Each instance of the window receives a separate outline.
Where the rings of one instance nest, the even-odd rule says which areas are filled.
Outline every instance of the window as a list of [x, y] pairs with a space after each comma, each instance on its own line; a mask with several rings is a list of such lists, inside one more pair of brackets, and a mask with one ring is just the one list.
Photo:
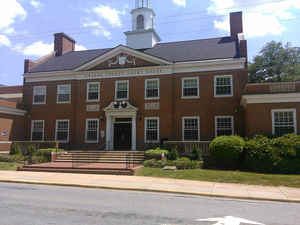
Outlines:
[[297, 132], [296, 121], [296, 110], [294, 109], [284, 109], [282, 110], [272, 110], [272, 126], [273, 134], [277, 136], [281, 136], [285, 134], [291, 133], [295, 133]]
[[200, 137], [199, 131], [200, 127], [200, 121], [199, 117], [183, 117], [182, 124], [183, 122], [183, 140], [186, 141], [199, 141]]
[[198, 98], [199, 96], [199, 81], [198, 77], [194, 78], [183, 78], [182, 81], [182, 97], [185, 98]]
[[145, 98], [148, 99], [158, 99], [159, 97], [159, 79], [149, 79], [145, 81]]
[[129, 94], [128, 95], [129, 90], [128, 92], [129, 86], [128, 88], [129, 84], [129, 81], [116, 81], [115, 94], [116, 101], [117, 100], [128, 100], [128, 96]]
[[33, 89], [33, 104], [45, 104], [46, 102], [46, 86], [35, 86]]
[[58, 85], [57, 88], [57, 103], [70, 103], [71, 101], [71, 85]]
[[159, 118], [155, 117], [153, 118], [145, 118], [145, 142], [148, 143], [155, 143], [159, 142]]
[[215, 97], [220, 97], [233, 96], [233, 88], [232, 83], [233, 85], [232, 76], [233, 75], [224, 75], [220, 76], [215, 76], [214, 81], [214, 93]]
[[89, 143], [98, 143], [99, 133], [99, 120], [97, 119], [87, 119], [86, 122], [86, 142]]
[[56, 123], [56, 141], [67, 142], [69, 142], [69, 120], [57, 120]]
[[137, 18], [137, 30], [143, 30], [144, 28], [144, 16], [142, 15], [138, 15]]
[[98, 82], [92, 82], [87, 84], [87, 100], [88, 102], [99, 101], [100, 97], [100, 83]]
[[234, 134], [233, 117], [234, 116], [216, 116], [215, 119], [215, 136], [221, 136], [232, 135]]
[[34, 141], [43, 141], [44, 139], [44, 120], [34, 120], [32, 121], [31, 134], [31, 140]]

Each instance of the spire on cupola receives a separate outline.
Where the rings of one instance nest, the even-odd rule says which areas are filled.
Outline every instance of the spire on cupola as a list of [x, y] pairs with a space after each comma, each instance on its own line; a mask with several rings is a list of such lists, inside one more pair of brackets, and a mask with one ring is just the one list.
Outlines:
[[149, 0], [136, 0], [136, 8], [131, 11], [132, 19], [132, 31], [124, 32], [127, 37], [127, 46], [136, 49], [141, 49], [152, 48], [156, 43], [160, 41], [160, 38], [154, 29], [154, 20], [156, 15], [155, 14], [151, 7], [151, 1]]

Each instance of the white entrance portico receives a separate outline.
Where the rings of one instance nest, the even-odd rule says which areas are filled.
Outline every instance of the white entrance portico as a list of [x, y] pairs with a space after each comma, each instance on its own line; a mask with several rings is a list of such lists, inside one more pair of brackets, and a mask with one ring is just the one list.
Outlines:
[[[130, 129], [131, 127], [131, 139], [129, 143], [131, 143], [131, 150], [136, 150], [136, 121], [137, 113], [138, 109], [130, 104], [128, 101], [124, 101], [120, 102], [113, 102], [111, 103], [104, 109], [106, 117], [106, 150], [115, 150], [115, 145], [116, 141], [114, 135], [115, 137], [117, 127], [116, 124], [118, 123], [122, 123], [122, 121], [128, 121], [124, 123], [129, 123], [131, 124]], [[127, 131], [125, 130], [124, 130], [120, 132], [125, 132]], [[125, 136], [129, 134], [127, 133], [126, 133]], [[128, 120], [125, 119], [130, 119]]]

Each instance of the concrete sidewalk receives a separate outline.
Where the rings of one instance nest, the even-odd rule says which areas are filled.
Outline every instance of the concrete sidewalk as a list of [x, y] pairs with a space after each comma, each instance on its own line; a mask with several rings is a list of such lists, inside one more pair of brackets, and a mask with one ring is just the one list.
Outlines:
[[102, 188], [122, 190], [146, 191], [172, 193], [217, 197], [223, 197], [245, 199], [265, 200], [289, 202], [300, 202], [300, 189], [295, 188], [249, 185], [206, 182], [183, 180], [147, 177], [125, 176], [103, 175], [76, 174], [64, 173], [50, 173], [6, 171], [0, 171], [0, 182], [10, 182], [53, 185], [72, 186], [95, 188]]

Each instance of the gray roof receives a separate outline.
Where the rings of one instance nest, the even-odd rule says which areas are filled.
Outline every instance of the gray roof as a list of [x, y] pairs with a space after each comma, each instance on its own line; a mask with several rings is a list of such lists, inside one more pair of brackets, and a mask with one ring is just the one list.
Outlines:
[[[206, 60], [221, 59], [232, 58], [236, 58], [240, 57], [238, 52], [236, 41], [228, 37], [224, 37], [220, 38], [206, 39], [196, 40], [164, 43], [160, 43], [149, 49], [139, 50], [147, 54], [172, 62], [199, 61]], [[112, 48], [105, 49], [101, 49], [81, 51], [77, 51], [69, 52], [61, 56], [54, 56], [47, 61], [41, 64], [36, 66], [29, 71], [32, 73], [39, 72], [62, 71], [68, 70], [72, 70], [112, 50]]]

